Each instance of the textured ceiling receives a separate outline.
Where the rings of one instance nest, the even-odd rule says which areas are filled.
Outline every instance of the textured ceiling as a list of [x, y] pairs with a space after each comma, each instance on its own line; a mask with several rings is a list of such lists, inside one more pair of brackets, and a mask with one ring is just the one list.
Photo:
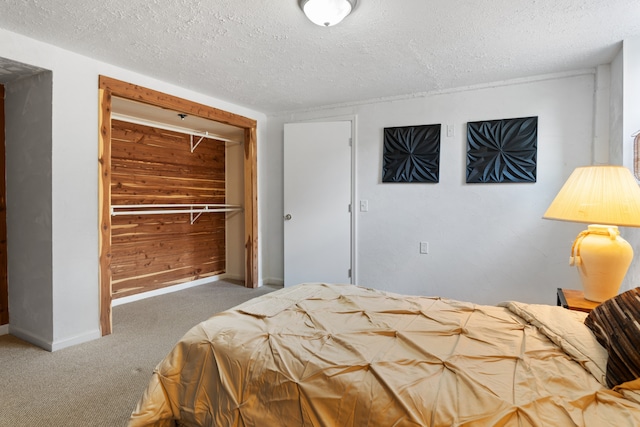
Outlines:
[[640, 35], [640, 0], [359, 0], [355, 11], [338, 26], [325, 28], [310, 23], [299, 9], [297, 0], [4, 0], [0, 13], [0, 27], [122, 67], [266, 113], [290, 111], [443, 90], [529, 76], [589, 68], [610, 62], [626, 38]]

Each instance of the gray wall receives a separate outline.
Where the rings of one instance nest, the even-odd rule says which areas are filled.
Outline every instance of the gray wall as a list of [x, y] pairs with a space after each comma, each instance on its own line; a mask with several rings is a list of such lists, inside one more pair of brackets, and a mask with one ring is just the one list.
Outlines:
[[10, 317], [10, 333], [45, 347], [53, 340], [52, 235], [52, 197], [51, 190], [52, 166], [52, 72], [44, 72], [39, 74], [14, 81], [6, 85], [6, 150], [8, 277]]

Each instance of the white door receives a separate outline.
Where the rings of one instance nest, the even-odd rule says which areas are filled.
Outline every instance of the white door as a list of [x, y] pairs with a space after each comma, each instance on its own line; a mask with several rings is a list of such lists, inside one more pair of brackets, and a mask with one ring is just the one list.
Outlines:
[[349, 207], [351, 200], [351, 121], [346, 121], [285, 124], [284, 133], [284, 286], [291, 286], [306, 282], [350, 283], [351, 255], [351, 215]]

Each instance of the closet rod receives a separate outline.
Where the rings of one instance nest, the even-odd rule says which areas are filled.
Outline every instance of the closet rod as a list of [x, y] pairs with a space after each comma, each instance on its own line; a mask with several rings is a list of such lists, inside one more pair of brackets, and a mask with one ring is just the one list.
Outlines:
[[112, 209], [122, 209], [155, 208], [172, 208], [176, 207], [181, 208], [189, 208], [222, 207], [241, 207], [238, 205], [223, 204], [209, 203], [204, 204], [202, 203], [185, 203], [181, 204], [177, 203], [172, 203], [170, 204], [137, 204], [115, 205], [111, 205]]
[[242, 207], [238, 205], [216, 204], [150, 204], [146, 205], [111, 205], [111, 216], [146, 214], [164, 214], [187, 213], [220, 212], [228, 212], [242, 210]]
[[200, 131], [159, 123], [149, 120], [142, 119], [118, 113], [111, 113], [112, 119], [113, 119], [135, 124], [143, 125], [161, 129], [199, 137], [219, 140], [225, 142], [237, 144], [243, 143], [240, 141], [231, 139], [205, 131]]
[[181, 214], [190, 213], [190, 221], [192, 225], [204, 213], [230, 212], [241, 211], [242, 207], [238, 205], [218, 204], [142, 204], [138, 205], [111, 205], [111, 216], [134, 215], [174, 214]]
[[168, 214], [195, 213], [204, 213], [208, 212], [212, 213], [221, 212], [226, 212], [239, 211], [243, 209], [239, 207], [230, 207], [228, 208], [211, 208], [189, 209], [172, 209], [150, 210], [136, 210], [126, 211], [112, 212], [111, 216], [138, 215]]

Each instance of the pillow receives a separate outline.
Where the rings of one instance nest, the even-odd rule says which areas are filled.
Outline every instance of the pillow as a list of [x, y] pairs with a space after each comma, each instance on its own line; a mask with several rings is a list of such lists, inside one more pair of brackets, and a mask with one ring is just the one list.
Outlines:
[[623, 293], [605, 301], [590, 312], [584, 323], [594, 334], [599, 343], [608, 351], [608, 357], [606, 371], [606, 377], [607, 385], [612, 388], [625, 382], [634, 380], [640, 376], [640, 287]]

